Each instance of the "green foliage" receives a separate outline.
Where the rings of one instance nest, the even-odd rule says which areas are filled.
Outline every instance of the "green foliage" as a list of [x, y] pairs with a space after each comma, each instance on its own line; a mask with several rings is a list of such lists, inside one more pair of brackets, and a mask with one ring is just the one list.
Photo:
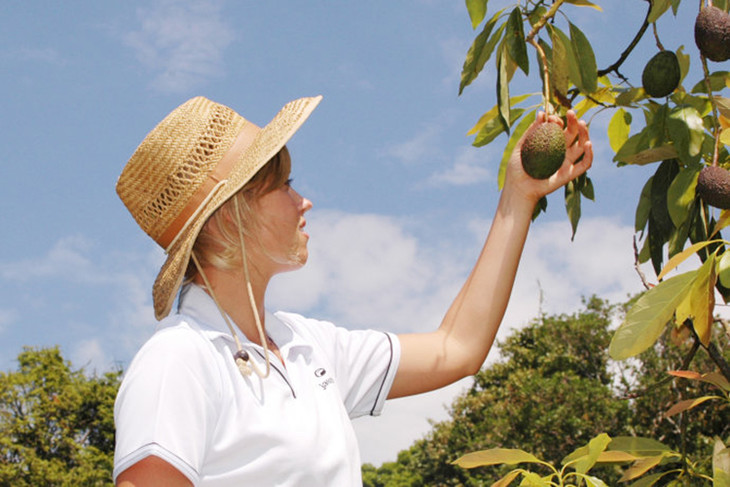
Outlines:
[[17, 487], [32, 486], [96, 486], [111, 485], [114, 444], [113, 406], [122, 371], [108, 372], [102, 376], [87, 376], [83, 370], [72, 370], [70, 364], [64, 360], [58, 348], [38, 349], [26, 348], [18, 355], [18, 371], [0, 373], [0, 485]]
[[[506, 473], [498, 468], [466, 470], [451, 463], [465, 453], [493, 447], [528, 450], [533, 455], [548, 463], [558, 462], [569, 453], [603, 431], [616, 435], [629, 433], [630, 408], [628, 403], [619, 399], [611, 386], [615, 379], [611, 370], [612, 363], [605, 351], [610, 339], [609, 327], [613, 317], [614, 307], [595, 297], [585, 303], [585, 309], [573, 315], [543, 316], [506, 338], [500, 346], [502, 360], [479, 372], [472, 388], [452, 403], [450, 420], [435, 424], [430, 434], [399, 455], [397, 464], [406, 471], [418, 476], [410, 485], [463, 485], [468, 486], [485, 485], [485, 479], [495, 479]], [[389, 476], [395, 466], [386, 464], [375, 472]], [[365, 485], [388, 485], [373, 483]]]

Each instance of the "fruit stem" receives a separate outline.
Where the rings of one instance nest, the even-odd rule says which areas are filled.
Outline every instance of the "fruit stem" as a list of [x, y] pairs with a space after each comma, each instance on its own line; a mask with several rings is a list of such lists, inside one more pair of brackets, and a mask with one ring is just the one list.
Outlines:
[[710, 75], [706, 59], [704, 55], [700, 53], [701, 62], [703, 67], [704, 76], [704, 80], [708, 95], [711, 104], [713, 115], [713, 125], [715, 141], [713, 155], [712, 166], [717, 166], [719, 157], [720, 136], [723, 128], [718, 125], [719, 115], [718, 110], [715, 98], [714, 98], [710, 81]]
[[554, 17], [562, 4], [566, 0], [555, 0], [551, 7], [535, 24], [524, 40], [533, 45], [539, 54], [542, 65], [544, 84], [543, 89], [544, 105], [544, 109], [546, 117], [550, 114], [550, 105], [551, 94], [549, 82], [549, 77], [547, 59], [543, 49], [535, 39], [539, 31], [544, 27], [548, 20]]
[[525, 39], [526, 41], [531, 43], [539, 31], [543, 28], [547, 21], [554, 17], [557, 12], [559, 8], [565, 0], [555, 0], [551, 7], [535, 24]]
[[543, 88], [544, 104], [545, 115], [547, 120], [547, 116], [551, 114], [549, 110], [551, 105], [550, 102], [550, 91], [549, 72], [548, 68], [547, 59], [544, 51], [538, 43], [532, 37], [529, 41], [535, 48], [539, 54], [542, 65], [544, 84]]
[[660, 51], [664, 51], [665, 50], [659, 38], [656, 22], [654, 22], [653, 24], [652, 22], [653, 32], [657, 46]]

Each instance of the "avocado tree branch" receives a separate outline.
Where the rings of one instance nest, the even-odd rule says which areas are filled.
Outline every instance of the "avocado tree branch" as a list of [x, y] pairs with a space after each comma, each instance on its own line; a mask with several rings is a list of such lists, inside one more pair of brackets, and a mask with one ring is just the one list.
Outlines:
[[702, 344], [693, 326], [689, 326], [695, 338], [707, 352], [711, 359], [718, 368], [721, 374], [730, 382], [730, 365], [724, 358], [722, 354], [714, 343], [710, 342], [706, 345]]
[[722, 131], [722, 127], [720, 127], [718, 122], [719, 118], [719, 114], [716, 102], [712, 90], [710, 79], [710, 74], [704, 54], [700, 53], [700, 57], [703, 68], [704, 77], [704, 81], [712, 108], [713, 116], [713, 124], [715, 141], [713, 153], [712, 166], [717, 166], [719, 157], [720, 136]]
[[[626, 394], [622, 396], [622, 399], [634, 399], [642, 396], [672, 381], [675, 377], [668, 375], [640, 391]], [[681, 366], [677, 369], [682, 370], [687, 370], [700, 346], [699, 338], [695, 337], [694, 343], [682, 362]]]
[[547, 21], [554, 17], [560, 7], [565, 0], [556, 0], [548, 11], [536, 22], [531, 30], [528, 34], [525, 39], [526, 42], [531, 43], [539, 31], [543, 28]]
[[615, 72], [617, 76], [627, 82], [627, 78], [620, 73], [619, 69], [628, 57], [645, 33], [649, 25], [648, 18], [651, 11], [652, 4], [648, 1], [649, 5], [643, 24], [629, 45], [621, 54], [619, 58], [616, 62], [604, 69], [599, 70], [597, 74], [600, 77], [605, 75], [611, 72]]

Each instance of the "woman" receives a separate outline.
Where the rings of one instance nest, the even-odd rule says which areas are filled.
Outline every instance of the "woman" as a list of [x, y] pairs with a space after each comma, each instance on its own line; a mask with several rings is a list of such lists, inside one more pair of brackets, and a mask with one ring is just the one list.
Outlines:
[[[290, 159], [285, 144], [317, 106], [322, 97], [304, 98], [289, 103], [262, 129], [226, 107], [198, 96], [177, 108], [147, 135], [122, 172], [117, 185], [119, 195], [142, 228], [166, 250], [167, 258], [153, 286], [154, 313], [162, 322], [153, 337], [138, 352], [125, 375], [115, 406], [117, 433], [114, 476], [118, 486], [331, 485], [361, 485], [359, 452], [350, 419], [364, 414], [379, 415], [385, 400], [434, 390], [478, 371], [488, 354], [506, 307], [535, 204], [540, 198], [588, 170], [592, 162], [592, 147], [585, 124], [569, 112], [564, 132], [569, 146], [562, 168], [548, 180], [530, 179], [521, 168], [518, 144], [508, 164], [505, 183], [487, 240], [473, 270], [436, 331], [398, 336], [374, 331], [352, 331], [290, 313], [269, 313], [265, 308], [265, 291], [273, 275], [302, 267], [308, 257], [305, 214], [313, 204], [294, 190], [289, 181]], [[168, 317], [181, 285], [178, 311]], [[530, 131], [546, 118], [541, 113]]]

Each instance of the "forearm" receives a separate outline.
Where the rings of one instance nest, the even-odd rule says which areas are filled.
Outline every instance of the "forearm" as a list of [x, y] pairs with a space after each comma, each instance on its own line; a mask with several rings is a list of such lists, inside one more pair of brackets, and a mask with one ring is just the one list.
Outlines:
[[475, 373], [483, 363], [494, 341], [508, 304], [515, 277], [528, 232], [535, 203], [532, 199], [518, 193], [503, 191], [485, 243], [473, 269], [445, 316], [438, 331], [453, 345], [448, 348], [458, 348], [458, 355], [464, 362], [463, 367], [471, 374]]

